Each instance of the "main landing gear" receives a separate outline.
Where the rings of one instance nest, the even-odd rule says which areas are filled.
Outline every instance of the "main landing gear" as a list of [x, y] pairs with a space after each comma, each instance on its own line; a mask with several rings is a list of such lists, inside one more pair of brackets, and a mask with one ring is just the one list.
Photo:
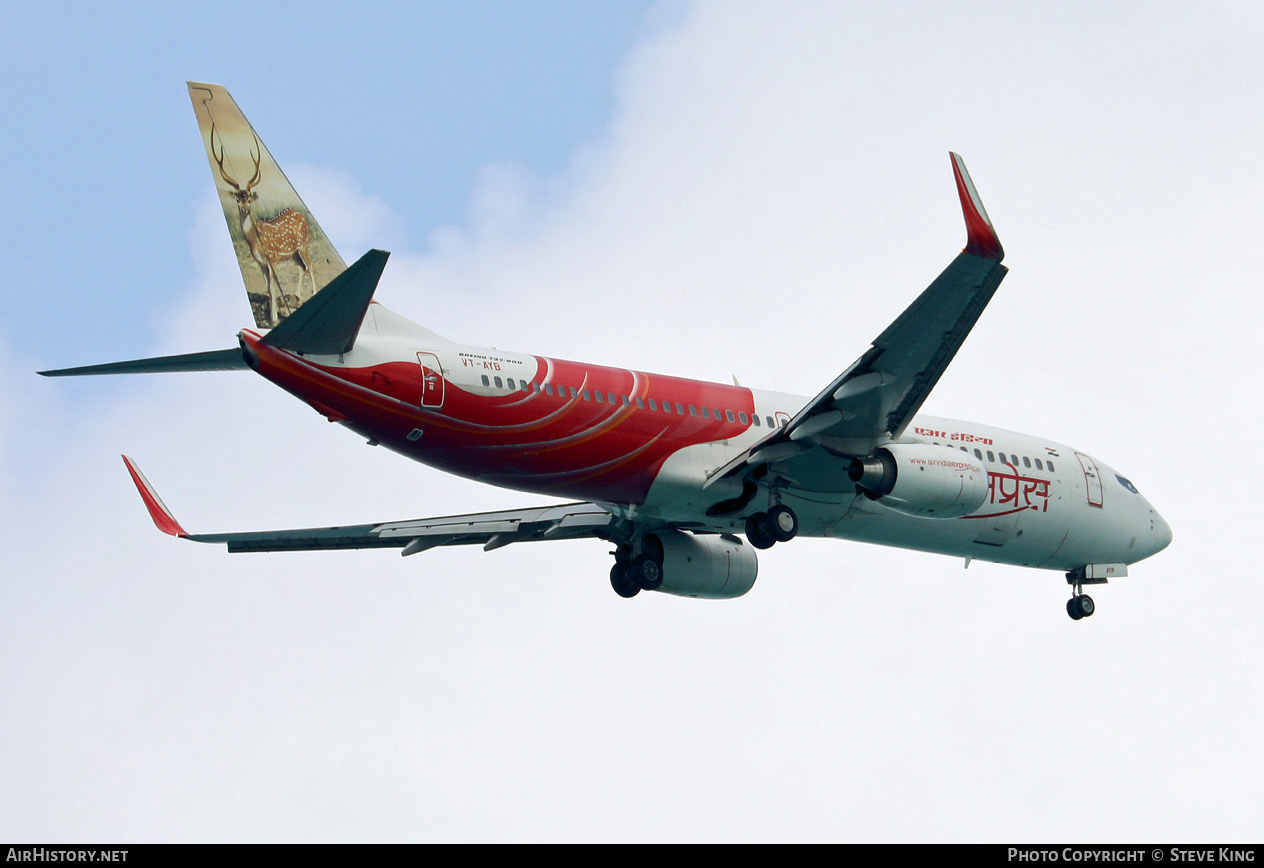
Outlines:
[[770, 548], [777, 542], [787, 542], [797, 535], [799, 526], [797, 517], [792, 509], [783, 505], [775, 505], [766, 513], [755, 513], [746, 520], [745, 529], [747, 539], [754, 548], [763, 550]]
[[634, 548], [629, 545], [621, 545], [615, 553], [616, 561], [610, 572], [610, 579], [612, 587], [619, 596], [626, 598], [634, 597], [642, 590], [655, 591], [663, 584], [663, 551], [661, 543], [656, 536], [649, 535], [640, 540], [640, 554], [634, 554]]

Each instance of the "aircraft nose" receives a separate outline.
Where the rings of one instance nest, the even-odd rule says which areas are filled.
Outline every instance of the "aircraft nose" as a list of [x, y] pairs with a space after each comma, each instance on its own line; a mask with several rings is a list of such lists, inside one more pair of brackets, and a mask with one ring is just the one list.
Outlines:
[[1170, 526], [1155, 510], [1151, 509], [1151, 532], [1153, 548], [1152, 554], [1161, 551], [1169, 545], [1172, 539], [1172, 532]]

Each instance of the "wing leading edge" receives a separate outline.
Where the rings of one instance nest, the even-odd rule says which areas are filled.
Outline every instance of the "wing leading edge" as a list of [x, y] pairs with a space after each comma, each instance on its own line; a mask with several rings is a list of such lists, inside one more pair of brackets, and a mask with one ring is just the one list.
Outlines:
[[478, 544], [489, 550], [520, 542], [596, 537], [605, 539], [616, 518], [596, 503], [574, 503], [551, 506], [370, 524], [268, 531], [213, 534], [190, 534], [183, 529], [132, 459], [121, 456], [156, 526], [164, 533], [191, 541], [226, 545], [230, 552], [304, 551], [376, 548], [399, 548], [405, 556], [441, 546]]
[[707, 486], [721, 479], [765, 475], [770, 464], [789, 481], [813, 480], [812, 490], [849, 490], [852, 486], [845, 473], [828, 473], [840, 456], [869, 456], [878, 445], [900, 437], [961, 346], [1009, 269], [1000, 263], [1005, 253], [960, 155], [950, 154], [967, 230], [967, 246], [928, 287], [873, 342], [872, 347], [809, 402], [787, 423], [711, 474]]

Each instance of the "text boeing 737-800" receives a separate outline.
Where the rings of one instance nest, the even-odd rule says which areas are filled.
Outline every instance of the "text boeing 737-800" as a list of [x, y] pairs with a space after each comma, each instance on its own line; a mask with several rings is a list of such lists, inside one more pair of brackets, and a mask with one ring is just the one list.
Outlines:
[[1066, 610], [1076, 620], [1093, 614], [1094, 603], [1081, 586], [1127, 575], [1127, 566], [1162, 550], [1172, 538], [1167, 524], [1130, 481], [1103, 462], [1066, 445], [977, 423], [915, 415], [1006, 275], [1003, 248], [959, 155], [950, 156], [967, 230], [967, 246], [855, 362], [812, 398], [458, 344], [394, 314], [372, 299], [389, 254], [374, 249], [347, 267], [226, 90], [216, 85], [189, 83], [189, 91], [256, 321], [231, 349], [42, 372], [49, 376], [251, 369], [371, 442], [455, 474], [510, 488], [577, 500], [554, 506], [342, 527], [193, 535], [183, 529], [130, 458], [123, 459], [157, 527], [168, 534], [200, 542], [225, 543], [232, 552], [397, 547], [407, 556], [436, 546], [478, 544], [489, 550], [514, 543], [596, 537], [616, 546], [610, 584], [625, 598], [647, 589], [701, 598], [733, 598], [750, 591], [758, 573], [755, 551], [801, 536], [831, 537], [1065, 572], [1073, 591]]

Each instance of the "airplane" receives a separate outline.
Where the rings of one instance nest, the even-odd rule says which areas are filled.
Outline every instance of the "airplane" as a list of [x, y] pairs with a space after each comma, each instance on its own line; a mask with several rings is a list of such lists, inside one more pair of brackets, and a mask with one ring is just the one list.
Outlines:
[[968, 237], [965, 247], [855, 361], [811, 397], [553, 358], [454, 342], [391, 311], [373, 297], [390, 254], [373, 249], [347, 267], [226, 89], [216, 84], [187, 83], [255, 320], [228, 349], [38, 372], [46, 376], [252, 370], [372, 444], [468, 479], [572, 501], [550, 506], [337, 527], [209, 534], [186, 532], [130, 457], [122, 458], [155, 525], [166, 534], [239, 552], [395, 548], [407, 557], [438, 546], [481, 545], [486, 551], [517, 543], [599, 538], [614, 546], [609, 582], [622, 598], [649, 591], [706, 599], [737, 598], [751, 590], [758, 574], [757, 552], [802, 536], [844, 539], [1005, 564], [1063, 572], [1072, 592], [1065, 609], [1074, 621], [1093, 615], [1096, 605], [1082, 588], [1128, 575], [1128, 567], [1166, 548], [1172, 530], [1131, 481], [1103, 461], [1062, 443], [997, 427], [917, 414], [1007, 273], [1003, 247], [960, 155], [949, 154]]

